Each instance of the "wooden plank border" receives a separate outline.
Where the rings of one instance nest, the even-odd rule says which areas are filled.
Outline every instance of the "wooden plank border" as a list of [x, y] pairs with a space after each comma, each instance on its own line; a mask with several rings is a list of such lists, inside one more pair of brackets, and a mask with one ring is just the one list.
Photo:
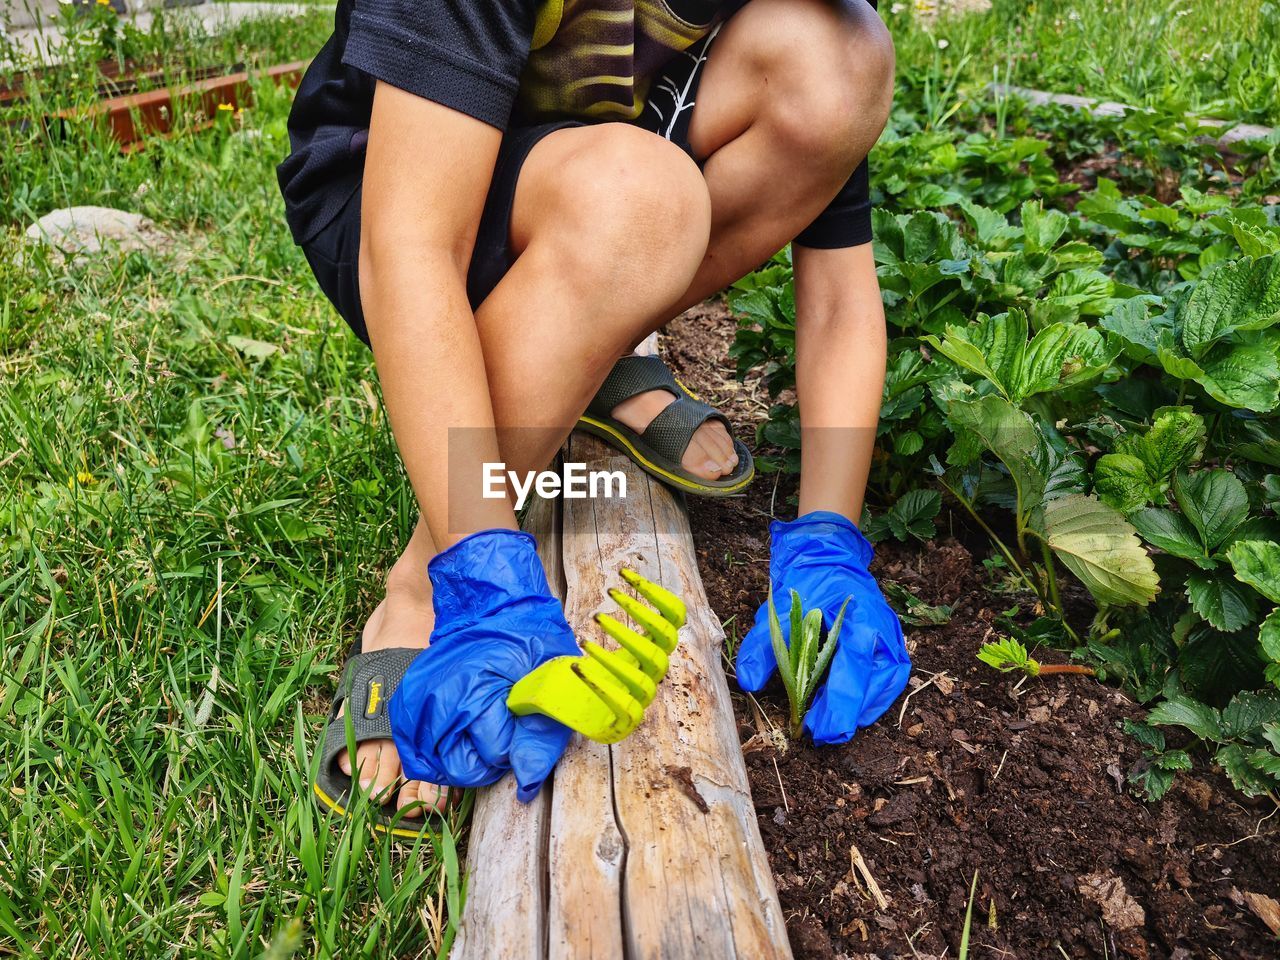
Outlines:
[[642, 727], [624, 742], [609, 748], [576, 738], [535, 804], [518, 805], [509, 778], [478, 796], [467, 855], [467, 896], [453, 953], [454, 960], [660, 960], [791, 960], [785, 925], [754, 811], [721, 656], [724, 634], [703, 590], [686, 513], [675, 495], [595, 438], [575, 433], [566, 447], [566, 458], [591, 470], [617, 470], [627, 475], [627, 499], [566, 500], [554, 505], [540, 503], [530, 510], [525, 526], [538, 537], [552, 586], [563, 591], [567, 618], [580, 636], [602, 639], [591, 615], [613, 607], [605, 589], [622, 584], [616, 572], [626, 564], [684, 596], [690, 612], [669, 674]]

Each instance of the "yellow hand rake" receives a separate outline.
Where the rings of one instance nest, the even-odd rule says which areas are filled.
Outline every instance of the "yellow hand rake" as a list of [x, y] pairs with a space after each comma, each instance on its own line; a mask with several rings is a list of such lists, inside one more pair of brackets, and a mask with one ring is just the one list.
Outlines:
[[539, 713], [553, 718], [590, 739], [607, 744], [619, 742], [638, 727], [669, 667], [669, 656], [678, 644], [678, 630], [686, 621], [686, 604], [672, 593], [626, 568], [620, 574], [649, 605], [613, 587], [607, 592], [638, 628], [638, 632], [606, 613], [597, 614], [595, 619], [607, 635], [615, 639], [622, 649], [611, 651], [589, 641], [582, 644], [585, 656], [560, 656], [536, 668], [514, 685], [506, 703], [516, 715]]

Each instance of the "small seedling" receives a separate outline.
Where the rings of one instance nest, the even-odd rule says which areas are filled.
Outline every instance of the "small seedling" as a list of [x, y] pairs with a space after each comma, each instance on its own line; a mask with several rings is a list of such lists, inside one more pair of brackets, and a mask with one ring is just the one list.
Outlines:
[[801, 733], [803, 718], [815, 691], [826, 671], [834, 654], [845, 611], [851, 597], [844, 602], [824, 642], [822, 638], [823, 614], [821, 609], [813, 608], [806, 613], [802, 610], [801, 599], [796, 591], [791, 591], [790, 626], [791, 643], [789, 648], [784, 640], [771, 589], [768, 602], [770, 635], [780, 675], [787, 693], [790, 707], [790, 723], [789, 732], [792, 739], [798, 739]]
[[1002, 672], [1010, 672], [1019, 671], [1030, 677], [1057, 674], [1067, 674], [1094, 675], [1094, 670], [1088, 666], [1076, 664], [1043, 664], [1029, 656], [1027, 649], [1021, 642], [1013, 638], [1005, 637], [996, 642], [984, 644], [977, 654], [978, 659]]

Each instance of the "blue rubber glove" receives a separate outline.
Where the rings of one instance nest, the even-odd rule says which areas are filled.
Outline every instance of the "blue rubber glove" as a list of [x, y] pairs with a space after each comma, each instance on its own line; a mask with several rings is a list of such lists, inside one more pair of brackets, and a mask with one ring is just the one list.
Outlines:
[[551, 594], [532, 536], [523, 532], [495, 529], [472, 534], [437, 556], [427, 566], [434, 592], [435, 623], [429, 647], [414, 659], [388, 705], [392, 733], [406, 777], [454, 787], [474, 787], [494, 783], [510, 770], [515, 774], [520, 801], [532, 801], [562, 755], [572, 734], [569, 728], [543, 715], [514, 716], [505, 704], [513, 684], [542, 663], [558, 656], [582, 653], [557, 601]]
[[[885, 712], [906, 686], [911, 667], [900, 624], [868, 569], [874, 550], [850, 519], [830, 511], [814, 511], [790, 523], [772, 522], [770, 580], [784, 638], [790, 644], [790, 590], [799, 593], [803, 609], [822, 608], [825, 626], [830, 629], [846, 598], [850, 598], [826, 681], [817, 691], [803, 726], [817, 744], [837, 744], [849, 741], [859, 728], [871, 725]], [[764, 686], [777, 668], [769, 633], [768, 602], [759, 608], [754, 624], [740, 645], [736, 661], [736, 675], [741, 688], [753, 692]]]

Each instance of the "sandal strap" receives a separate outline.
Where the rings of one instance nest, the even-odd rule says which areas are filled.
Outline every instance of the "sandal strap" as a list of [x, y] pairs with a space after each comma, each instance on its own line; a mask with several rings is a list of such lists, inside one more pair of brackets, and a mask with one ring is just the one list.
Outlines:
[[[321, 760], [322, 769], [330, 769], [340, 752], [346, 748], [346, 718], [350, 715], [355, 744], [377, 739], [392, 739], [391, 726], [387, 707], [410, 665], [422, 650], [418, 648], [389, 648], [352, 655], [347, 662], [330, 713], [330, 720], [326, 729]], [[342, 717], [337, 715], [345, 701], [347, 705]]]
[[670, 370], [660, 357], [629, 355], [618, 360], [589, 405], [587, 413], [593, 416], [610, 416], [613, 409], [626, 400], [639, 394], [658, 389], [666, 390], [678, 398], [687, 395], [681, 389]]
[[697, 430], [709, 420], [720, 420], [728, 429], [731, 425], [724, 415], [709, 405], [682, 394], [675, 401], [659, 412], [641, 434], [641, 438], [654, 450], [678, 463], [682, 458]]

